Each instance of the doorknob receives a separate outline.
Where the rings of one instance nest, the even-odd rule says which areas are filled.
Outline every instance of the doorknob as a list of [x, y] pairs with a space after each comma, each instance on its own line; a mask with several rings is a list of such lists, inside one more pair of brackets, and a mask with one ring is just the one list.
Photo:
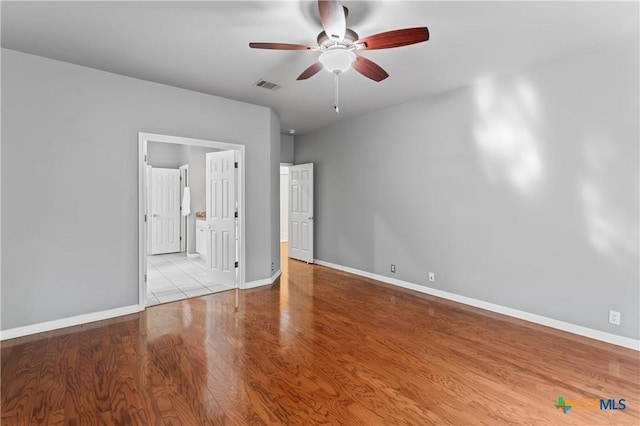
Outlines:
[[311, 217], [308, 217], [308, 220], [313, 220], [314, 219], [312, 215]]

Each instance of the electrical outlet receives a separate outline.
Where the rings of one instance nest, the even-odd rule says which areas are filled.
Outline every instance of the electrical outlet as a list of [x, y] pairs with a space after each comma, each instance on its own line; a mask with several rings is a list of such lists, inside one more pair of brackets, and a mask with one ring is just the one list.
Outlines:
[[429, 272], [429, 281], [431, 282], [435, 282], [435, 273], [431, 272]]
[[396, 266], [395, 264], [391, 264], [391, 268], [390, 266], [391, 273], [395, 273], [396, 271]]
[[611, 310], [609, 312], [609, 323], [617, 325], [620, 325], [621, 317], [621, 316], [620, 312], [619, 312]]

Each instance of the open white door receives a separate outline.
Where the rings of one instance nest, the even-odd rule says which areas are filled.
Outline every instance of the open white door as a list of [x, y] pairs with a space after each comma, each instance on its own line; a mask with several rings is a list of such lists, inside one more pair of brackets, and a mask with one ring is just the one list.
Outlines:
[[183, 204], [185, 200], [184, 198], [185, 194], [185, 188], [189, 188], [188, 175], [188, 169], [189, 167], [188, 164], [179, 167], [180, 175], [180, 196], [181, 204], [180, 211], [181, 215], [180, 222], [180, 252], [187, 252], [187, 246], [188, 226], [188, 216], [190, 213], [190, 209], [186, 210], [190, 204], [190, 202], [188, 206]]
[[175, 169], [151, 168], [150, 208], [151, 218], [151, 241], [150, 254], [158, 254], [180, 252], [180, 171]]
[[304, 261], [308, 263], [313, 263], [314, 225], [313, 184], [313, 163], [291, 166], [289, 169], [289, 231], [288, 256], [292, 258]]
[[211, 272], [211, 278], [217, 284], [222, 284], [235, 287], [236, 279], [236, 229], [235, 225], [236, 217], [236, 194], [235, 183], [236, 179], [235, 164], [235, 151], [221, 151], [206, 154], [206, 214], [209, 233], [207, 240], [207, 265]]

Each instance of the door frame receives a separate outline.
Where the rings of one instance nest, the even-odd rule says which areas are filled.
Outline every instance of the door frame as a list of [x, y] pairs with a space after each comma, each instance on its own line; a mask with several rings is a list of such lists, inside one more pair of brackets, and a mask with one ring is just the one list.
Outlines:
[[237, 242], [239, 249], [239, 262], [237, 287], [245, 288], [245, 267], [246, 263], [245, 236], [245, 149], [244, 145], [183, 137], [140, 132], [138, 132], [138, 219], [139, 273], [138, 280], [139, 294], [138, 303], [140, 312], [146, 308], [147, 285], [146, 279], [147, 271], [147, 216], [147, 153], [148, 142], [156, 142], [205, 147], [223, 150], [232, 150], [236, 152], [236, 160], [238, 164], [237, 187], [238, 217], [238, 229]]

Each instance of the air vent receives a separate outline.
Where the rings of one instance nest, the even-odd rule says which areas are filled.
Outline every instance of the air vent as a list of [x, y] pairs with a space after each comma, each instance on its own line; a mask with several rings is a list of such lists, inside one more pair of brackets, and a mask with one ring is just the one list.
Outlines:
[[283, 86], [264, 80], [259, 80], [253, 84], [255, 86], [265, 88], [265, 89], [274, 91], [277, 90]]

